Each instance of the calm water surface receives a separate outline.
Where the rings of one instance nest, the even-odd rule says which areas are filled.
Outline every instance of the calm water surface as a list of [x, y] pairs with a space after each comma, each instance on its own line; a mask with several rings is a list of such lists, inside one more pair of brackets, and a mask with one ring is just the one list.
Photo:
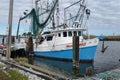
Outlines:
[[105, 71], [116, 68], [120, 67], [120, 60], [119, 62], [120, 58], [120, 41], [105, 41], [105, 46], [109, 46], [108, 47], [104, 53], [101, 52], [101, 48], [102, 44], [101, 46], [102, 42], [100, 42], [98, 47], [97, 50], [94, 61], [94, 69], [96, 73]]
[[[80, 63], [80, 70], [79, 70], [81, 74], [85, 74], [86, 69], [87, 67], [91, 67], [91, 65], [94, 69], [93, 68], [94, 73], [98, 73], [102, 72], [116, 68], [120, 67], [120, 60], [119, 62], [120, 58], [120, 42], [118, 41], [105, 41], [105, 46], [109, 46], [108, 47], [104, 53], [101, 52], [102, 44], [102, 42], [99, 42], [99, 46], [97, 48], [96, 54], [94, 59], [94, 63]], [[46, 68], [55, 70], [62, 71], [65, 73], [73, 74], [72, 73], [72, 64], [71, 62], [67, 62], [55, 61], [43, 59], [38, 58], [34, 58], [34, 64], [40, 66], [46, 67]]]

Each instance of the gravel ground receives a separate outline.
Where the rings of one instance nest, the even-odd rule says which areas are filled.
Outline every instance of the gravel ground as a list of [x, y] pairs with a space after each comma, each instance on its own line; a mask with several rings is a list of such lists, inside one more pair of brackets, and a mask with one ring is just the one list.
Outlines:
[[[44, 79], [43, 79], [40, 77], [25, 71], [17, 68], [10, 68], [12, 67], [8, 68], [8, 65], [7, 65], [2, 62], [0, 62], [0, 69], [3, 70], [9, 69], [10, 70], [15, 70], [20, 73], [26, 76], [28, 76], [29, 80], [46, 80]], [[0, 56], [1, 61], [2, 60], [6, 60], [6, 58], [5, 57], [1, 57], [1, 54]]]
[[23, 70], [21, 70], [17, 68], [12, 68], [10, 69], [15, 70], [22, 74], [26, 76], [28, 76], [29, 80], [44, 80], [46, 79], [42, 79], [42, 78], [30, 73]]

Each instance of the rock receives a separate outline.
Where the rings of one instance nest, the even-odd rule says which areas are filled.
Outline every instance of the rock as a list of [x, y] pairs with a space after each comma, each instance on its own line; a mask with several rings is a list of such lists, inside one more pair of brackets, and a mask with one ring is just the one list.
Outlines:
[[7, 67], [3, 67], [3, 70], [7, 69], [5, 68]]

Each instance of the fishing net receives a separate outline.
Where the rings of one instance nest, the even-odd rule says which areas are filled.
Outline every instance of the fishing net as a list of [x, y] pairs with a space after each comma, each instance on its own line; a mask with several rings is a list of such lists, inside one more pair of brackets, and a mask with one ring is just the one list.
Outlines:
[[36, 15], [36, 10], [34, 8], [29, 12], [31, 13], [29, 13], [23, 17], [20, 18], [18, 24], [17, 33], [17, 37], [19, 33], [19, 29], [21, 20], [23, 20], [29, 17], [31, 20], [31, 24], [30, 29], [33, 34], [34, 37], [37, 35], [40, 29], [43, 30], [43, 28], [45, 28], [48, 21], [54, 12], [55, 10], [55, 8], [57, 4], [58, 0], [54, 0], [53, 3], [52, 7], [51, 8], [48, 16], [44, 22], [40, 23], [39, 20], [39, 16]]

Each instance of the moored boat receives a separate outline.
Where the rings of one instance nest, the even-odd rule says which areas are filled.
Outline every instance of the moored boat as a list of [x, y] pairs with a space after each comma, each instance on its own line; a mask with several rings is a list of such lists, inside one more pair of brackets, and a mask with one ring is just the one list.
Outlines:
[[72, 60], [73, 55], [72, 42], [72, 37], [75, 35], [73, 34], [77, 34], [78, 37], [79, 35], [79, 55], [80, 53], [79, 58], [81, 60], [93, 60], [95, 55], [96, 50], [99, 40], [97, 38], [91, 39], [85, 39], [81, 37], [83, 37], [82, 34], [84, 30], [85, 32], [85, 29], [75, 28], [65, 28], [67, 29], [55, 30], [51, 32], [48, 33], [50, 34], [43, 34], [43, 38], [42, 36], [43, 39], [37, 47], [38, 48], [34, 48], [34, 54], [41, 57], [51, 58], [55, 59], [64, 60]]
[[[90, 12], [90, 10], [86, 8], [86, 4], [85, 0], [79, 0], [79, 1], [72, 4], [71, 5], [64, 8], [64, 11], [70, 7], [75, 5], [78, 4], [78, 10], [79, 11], [70, 13], [69, 12], [70, 18], [67, 18], [66, 12], [64, 12], [64, 16], [65, 18], [63, 24], [59, 25], [59, 15], [58, 17], [59, 11], [59, 0], [53, 0], [52, 6], [48, 5], [46, 10], [44, 13], [39, 14], [37, 10], [43, 8], [38, 8], [36, 4], [36, 9], [32, 9], [30, 13], [25, 16], [19, 19], [22, 20], [27, 17], [32, 17], [31, 20], [32, 26], [31, 28], [33, 36], [34, 34], [35, 39], [33, 40], [34, 46], [34, 55], [42, 57], [47, 58], [58, 60], [72, 60], [73, 54], [72, 42], [72, 38], [74, 35], [79, 36], [79, 60], [89, 61], [94, 60], [94, 58], [96, 51], [97, 46], [99, 41], [98, 38], [88, 39], [90, 38], [86, 39], [83, 37], [85, 36], [84, 32], [88, 31], [86, 27], [87, 22], [89, 18]], [[45, 20], [45, 21], [40, 22], [38, 16], [44, 14], [45, 12], [49, 12], [48, 16]], [[51, 19], [52, 21], [52, 27], [51, 29], [47, 29], [47, 31], [44, 30], [44, 28], [48, 27], [48, 23]], [[56, 18], [58, 19], [55, 19], [54, 18], [55, 13], [55, 9], [57, 9], [56, 12], [57, 16]], [[56, 20], [57, 24], [57, 26], [55, 26], [55, 20]], [[73, 13], [76, 15], [72, 16]], [[42, 10], [40, 11], [42, 12]], [[43, 18], [42, 16], [41, 18]], [[76, 6], [75, 7], [76, 9]], [[18, 28], [19, 30], [19, 27]]]

